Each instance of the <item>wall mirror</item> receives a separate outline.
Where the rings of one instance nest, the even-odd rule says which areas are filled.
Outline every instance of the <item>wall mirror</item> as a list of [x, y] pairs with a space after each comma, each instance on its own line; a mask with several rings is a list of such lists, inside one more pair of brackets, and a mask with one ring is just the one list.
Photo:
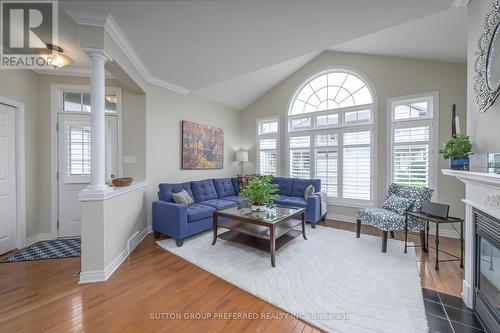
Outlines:
[[498, 24], [494, 32], [491, 40], [487, 57], [486, 68], [486, 75], [488, 87], [491, 93], [495, 92], [499, 89], [500, 85], [500, 30]]
[[492, 6], [485, 19], [484, 25], [484, 29], [478, 41], [478, 47], [476, 60], [474, 66], [475, 75], [473, 87], [477, 106], [479, 112], [484, 112], [494, 104], [500, 93], [500, 30], [499, 26], [500, 22], [500, 0], [494, 0]]

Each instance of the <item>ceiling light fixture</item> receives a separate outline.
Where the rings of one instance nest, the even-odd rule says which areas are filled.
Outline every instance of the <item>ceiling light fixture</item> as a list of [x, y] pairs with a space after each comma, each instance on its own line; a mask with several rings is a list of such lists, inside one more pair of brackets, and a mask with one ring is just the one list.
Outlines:
[[47, 44], [47, 48], [39, 52], [39, 56], [45, 59], [46, 62], [51, 65], [55, 68], [61, 68], [70, 64], [74, 62], [72, 59], [64, 54], [64, 50], [60, 47], [56, 45], [51, 44]]

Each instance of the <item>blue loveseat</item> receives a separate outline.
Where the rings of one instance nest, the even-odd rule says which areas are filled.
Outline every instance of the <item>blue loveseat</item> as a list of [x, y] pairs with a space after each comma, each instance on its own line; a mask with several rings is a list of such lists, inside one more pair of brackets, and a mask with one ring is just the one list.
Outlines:
[[[155, 237], [164, 234], [175, 238], [177, 246], [182, 246], [184, 239], [194, 234], [208, 230], [212, 228], [214, 211], [221, 210], [236, 206], [247, 199], [239, 196], [239, 182], [237, 178], [220, 178], [180, 183], [164, 183], [159, 185], [158, 200], [153, 203], [153, 229]], [[315, 188], [316, 192], [320, 192], [320, 179], [307, 180], [279, 177], [274, 177], [273, 182], [279, 185], [279, 198], [275, 200], [276, 204], [306, 208], [306, 219], [314, 228], [316, 223], [327, 215], [321, 216], [320, 199], [319, 195], [314, 195], [304, 201], [304, 191], [308, 185], [312, 184]], [[194, 204], [188, 206], [175, 203], [172, 198], [172, 194], [185, 189], [194, 200]]]

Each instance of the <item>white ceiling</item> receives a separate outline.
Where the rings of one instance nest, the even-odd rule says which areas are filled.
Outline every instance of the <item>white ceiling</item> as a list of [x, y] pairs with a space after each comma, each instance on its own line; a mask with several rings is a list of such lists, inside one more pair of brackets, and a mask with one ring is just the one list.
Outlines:
[[330, 50], [348, 52], [385, 55], [402, 57], [426, 59], [450, 62], [462, 63], [466, 63], [467, 59], [467, 7], [454, 7], [413, 21], [374, 33], [331, 47]]
[[[465, 51], [465, 38], [462, 33], [465, 28], [465, 9], [461, 8], [450, 10], [451, 0], [330, 0], [206, 1], [75, 1], [59, 0], [64, 8], [80, 8], [99, 11], [106, 14], [111, 14], [150, 72], [156, 77], [187, 89], [197, 94], [238, 109], [243, 109], [326, 49], [354, 52], [399, 55], [462, 62]], [[75, 61], [75, 66], [87, 67], [89, 62]]]
[[253, 1], [63, 1], [62, 6], [93, 9], [111, 14], [146, 65], [155, 76], [190, 90], [194, 90], [327, 48], [333, 45], [421, 17], [450, 7], [450, 0], [351, 0]]
[[196, 90], [194, 93], [212, 100], [232, 107], [236, 109], [241, 110], [245, 108], [258, 99], [275, 86], [309, 62], [321, 53], [317, 52], [293, 59], [246, 74]]

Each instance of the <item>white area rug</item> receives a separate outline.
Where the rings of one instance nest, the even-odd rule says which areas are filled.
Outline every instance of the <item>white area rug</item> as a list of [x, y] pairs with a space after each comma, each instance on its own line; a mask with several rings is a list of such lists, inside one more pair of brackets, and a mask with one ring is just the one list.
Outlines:
[[356, 239], [354, 233], [333, 228], [317, 226], [316, 230], [308, 227], [306, 231], [308, 240], [298, 237], [276, 252], [276, 268], [271, 268], [270, 257], [268, 253], [242, 245], [218, 239], [216, 245], [211, 246], [212, 236], [211, 231], [186, 239], [182, 247], [176, 247], [174, 239], [170, 239], [156, 242], [162, 247], [246, 291], [326, 331], [333, 332], [426, 332], [428, 329], [414, 249], [410, 247], [407, 254], [403, 253], [403, 242], [389, 239], [387, 253], [381, 253], [381, 238], [362, 234], [360, 239]]

